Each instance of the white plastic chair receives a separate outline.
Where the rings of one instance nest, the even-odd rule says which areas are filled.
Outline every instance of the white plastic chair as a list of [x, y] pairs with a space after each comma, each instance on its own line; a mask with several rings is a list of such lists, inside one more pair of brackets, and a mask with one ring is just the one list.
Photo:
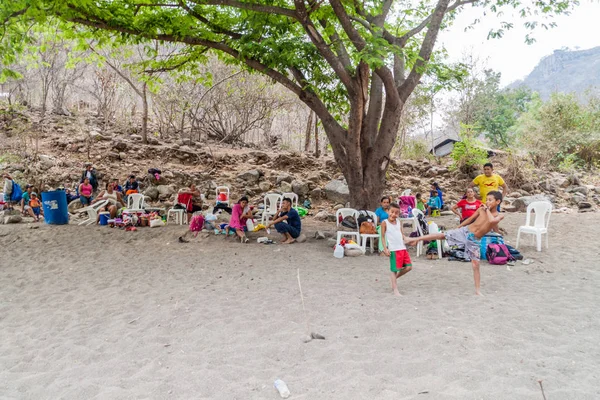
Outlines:
[[[521, 233], [527, 234], [531, 234], [536, 236], [537, 251], [540, 252], [542, 247], [542, 235], [546, 233], [546, 248], [548, 248], [548, 230], [549, 222], [553, 207], [551, 202], [546, 201], [539, 201], [531, 203], [527, 208], [526, 221], [526, 226], [520, 226], [518, 230], [516, 245], [517, 249], [519, 246], [520, 237]], [[532, 225], [531, 223], [531, 212], [534, 211], [535, 217]]]
[[[341, 208], [336, 211], [336, 226], [338, 229], [341, 224], [340, 217], [341, 215], [341, 220], [349, 216], [354, 217], [356, 221], [359, 215], [358, 210], [351, 208]], [[336, 244], [339, 244], [343, 236], [351, 236], [356, 238], [356, 243], [360, 246], [360, 237], [359, 228], [357, 225], [357, 231], [337, 231], [337, 240]]]
[[86, 212], [88, 214], [88, 218], [77, 225], [89, 225], [97, 223], [98, 212], [102, 207], [106, 206], [109, 202], [109, 200], [102, 200], [87, 207], [76, 210], [77, 214]]
[[[375, 239], [379, 239], [379, 234], [360, 234], [360, 240], [361, 246], [363, 250], [363, 253], [366, 252], [366, 248], [367, 240], [369, 240], [370, 247], [371, 253], [374, 253], [374, 243]], [[374, 212], [366, 210], [368, 217], [371, 219], [376, 227], [378, 223], [378, 217]], [[360, 226], [358, 226], [359, 232], [360, 233]], [[360, 211], [358, 214], [360, 215]]]
[[299, 198], [297, 194], [292, 192], [287, 192], [289, 193], [284, 193], [282, 194], [282, 198], [290, 198], [288, 199], [292, 200], [292, 207], [297, 209], [298, 205]]
[[134, 193], [128, 196], [127, 203], [127, 209], [123, 211], [125, 212], [129, 212], [130, 213], [135, 212], [139, 212], [144, 211], [144, 194]]
[[[178, 204], [184, 208], [172, 208], [167, 211], [167, 225], [171, 216], [175, 217], [174, 218], [174, 222], [180, 225], [187, 224], [187, 211], [190, 201], [191, 203], [191, 197], [188, 201], [188, 204], [182, 203], [180, 199], [180, 195], [184, 195], [180, 193], [177, 196], [176, 202], [174, 206]], [[202, 194], [201, 197], [202, 199]]]
[[262, 225], [266, 225], [271, 217], [276, 215], [280, 207], [283, 197], [276, 193], [267, 193], [264, 198], [264, 207], [262, 212], [261, 221]]
[[[230, 204], [230, 190], [228, 186], [217, 186], [215, 190], [216, 196], [216, 203], [226, 204], [228, 207]], [[226, 193], [227, 199], [224, 201], [220, 201], [219, 198], [219, 194], [223, 192]]]
[[401, 196], [410, 196], [412, 192], [411, 189], [408, 189], [404, 190], [401, 194]]
[[[438, 254], [438, 259], [442, 260], [442, 241], [438, 239], [437, 241], [436, 239], [436, 246]], [[428, 230], [429, 230], [428, 234], [433, 234], [438, 233], [440, 232], [439, 227], [434, 231], [433, 230], [432, 224], [429, 224], [428, 226]], [[437, 224], [434, 225], [437, 226]]]
[[[416, 208], [412, 210], [414, 220], [413, 225], [416, 226], [417, 231], [419, 235], [419, 236], [423, 236], [423, 232], [419, 223], [418, 218], [419, 215], [424, 216], [423, 212], [420, 210]], [[420, 241], [417, 244], [417, 257], [419, 257], [423, 250], [423, 243], [424, 242]]]

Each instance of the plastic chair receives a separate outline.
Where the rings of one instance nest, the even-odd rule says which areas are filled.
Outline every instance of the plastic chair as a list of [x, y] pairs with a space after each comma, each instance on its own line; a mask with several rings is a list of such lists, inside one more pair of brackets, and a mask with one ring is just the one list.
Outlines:
[[261, 224], [266, 225], [271, 217], [276, 215], [278, 211], [283, 198], [281, 195], [274, 193], [267, 193], [264, 198], [264, 207], [261, 218]]
[[[418, 217], [420, 216], [424, 217], [424, 215], [422, 211], [416, 208], [412, 210], [413, 216], [413, 227], [416, 226], [416, 229], [419, 235], [419, 236], [423, 236], [424, 234], [419, 223]], [[423, 251], [423, 243], [424, 242], [420, 241], [417, 244], [417, 256], [418, 258]]]
[[182, 209], [183, 208], [172, 208], [168, 210], [167, 215], [167, 224], [171, 215], [173, 215], [176, 224], [182, 225], [187, 223], [187, 212], [190, 208], [192, 199], [192, 194], [188, 193], [179, 193], [177, 196], [177, 204], [186, 208]]
[[298, 205], [299, 198], [297, 194], [292, 192], [287, 192], [289, 193], [284, 193], [282, 194], [282, 198], [290, 198], [292, 201], [292, 207], [297, 209]]
[[130, 213], [134, 212], [140, 212], [144, 211], [144, 194], [134, 193], [128, 196], [127, 203], [127, 209], [123, 211], [126, 212]]
[[[428, 226], [429, 234], [433, 234], [441, 232], [440, 231], [436, 224], [431, 222]], [[443, 256], [442, 249], [442, 241], [438, 239], [437, 241], [436, 239], [436, 244], [438, 255], [438, 259], [442, 260], [442, 254]], [[435, 229], [432, 228], [436, 227], [435, 228]]]
[[[357, 221], [359, 213], [356, 209], [350, 208], [341, 208], [336, 211], [336, 227], [340, 228], [339, 227], [341, 223], [340, 219], [342, 220], [347, 217], [350, 216], [354, 217]], [[356, 238], [356, 243], [360, 246], [360, 237], [359, 228], [357, 225], [356, 231], [337, 231], [337, 240], [336, 244], [339, 244], [343, 236], [351, 236]]]
[[435, 210], [431, 210], [431, 217], [439, 217], [441, 216], [440, 211], [439, 209], [433, 209]]
[[[379, 234], [360, 234], [360, 242], [361, 246], [363, 250], [363, 253], [366, 252], [366, 248], [367, 240], [369, 241], [371, 253], [374, 253], [374, 240], [379, 238]], [[366, 210], [367, 214], [370, 219], [371, 219], [376, 227], [378, 223], [378, 217], [374, 212]], [[360, 226], [358, 226], [359, 232], [360, 233]]]
[[86, 212], [88, 214], [88, 218], [77, 225], [89, 225], [97, 223], [98, 212], [102, 207], [106, 206], [109, 202], [108, 200], [102, 200], [87, 207], [76, 210], [77, 214]]
[[[531, 203], [527, 208], [526, 221], [526, 226], [520, 226], [518, 230], [516, 245], [517, 249], [519, 246], [520, 237], [521, 233], [528, 234], [536, 235], [537, 252], [541, 251], [542, 243], [542, 235], [546, 233], [546, 248], [548, 248], [548, 230], [549, 222], [553, 207], [551, 203], [547, 201], [539, 201]], [[532, 210], [535, 214], [535, 218], [532, 225], [531, 222], [531, 214]]]
[[[217, 186], [215, 190], [216, 196], [216, 203], [226, 204], [228, 207], [230, 204], [230, 191], [229, 187], [225, 186]], [[227, 197], [223, 199], [223, 197], [219, 195], [223, 193]]]
[[412, 192], [411, 189], [408, 189], [404, 190], [401, 194], [401, 196], [410, 196]]

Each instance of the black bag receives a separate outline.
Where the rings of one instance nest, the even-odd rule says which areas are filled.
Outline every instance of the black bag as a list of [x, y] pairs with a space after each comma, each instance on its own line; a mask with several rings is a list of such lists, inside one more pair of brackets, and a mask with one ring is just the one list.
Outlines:
[[373, 222], [371, 217], [369, 215], [366, 210], [360, 210], [358, 211], [359, 215], [357, 219], [357, 226], [361, 226], [363, 222]]
[[522, 254], [516, 249], [513, 247], [509, 245], [506, 245], [510, 253], [516, 261], [517, 260], [521, 260], [524, 258]]
[[349, 228], [355, 230], [357, 229], [357, 225], [356, 220], [353, 216], [347, 216], [342, 220], [341, 225], [347, 228]]

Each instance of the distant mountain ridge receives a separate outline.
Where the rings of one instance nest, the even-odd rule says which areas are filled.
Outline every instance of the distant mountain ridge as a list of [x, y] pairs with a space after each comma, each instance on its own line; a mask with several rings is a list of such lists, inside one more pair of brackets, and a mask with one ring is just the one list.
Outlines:
[[553, 92], [575, 93], [582, 100], [590, 89], [593, 93], [600, 94], [600, 46], [585, 50], [555, 50], [553, 54], [544, 57], [529, 75], [525, 79], [511, 83], [509, 87], [514, 88], [524, 86], [538, 92], [543, 99], [548, 99]]

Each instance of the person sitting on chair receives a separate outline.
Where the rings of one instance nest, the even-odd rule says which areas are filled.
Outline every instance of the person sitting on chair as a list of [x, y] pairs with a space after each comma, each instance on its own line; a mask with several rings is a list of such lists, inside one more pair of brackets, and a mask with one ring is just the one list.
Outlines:
[[202, 211], [202, 200], [200, 191], [197, 188], [195, 184], [191, 184], [189, 189], [180, 191], [180, 193], [188, 193], [192, 195], [191, 205], [191, 209], [188, 207], [188, 221], [192, 221], [191, 220], [193, 213], [197, 212]]
[[292, 244], [300, 236], [301, 230], [301, 221], [298, 212], [292, 208], [292, 199], [285, 197], [282, 202], [281, 208], [275, 216], [274, 220], [269, 223], [267, 227], [268, 228], [275, 226], [276, 230], [283, 235], [285, 239], [282, 243], [285, 244]]
[[438, 198], [438, 193], [437, 191], [433, 191], [431, 192], [431, 196], [429, 199], [427, 203], [426, 215], [432, 215], [433, 210], [440, 210], [442, 206], [441, 203], [439, 196]]

